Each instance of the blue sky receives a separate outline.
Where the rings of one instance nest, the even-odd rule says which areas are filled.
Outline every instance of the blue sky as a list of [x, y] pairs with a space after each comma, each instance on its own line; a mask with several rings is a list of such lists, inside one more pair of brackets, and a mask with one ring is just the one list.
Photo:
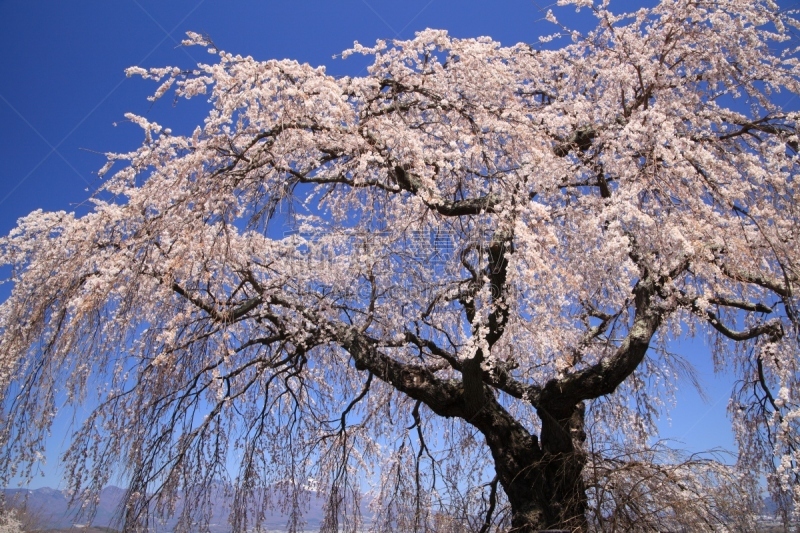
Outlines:
[[[472, 0], [408, 0], [399, 3], [382, 0], [307, 0], [295, 2], [236, 0], [92, 0], [70, 1], [36, 0], [0, 0], [0, 223], [0, 234], [9, 233], [18, 218], [35, 209], [86, 212], [86, 199], [99, 182], [96, 173], [106, 160], [98, 152], [134, 150], [141, 143], [141, 129], [122, 118], [125, 112], [135, 112], [181, 132], [202, 120], [203, 102], [179, 102], [176, 108], [168, 97], [153, 105], [145, 99], [157, 88], [152, 82], [124, 76], [125, 67], [189, 66], [214, 60], [201, 47], [177, 47], [187, 30], [208, 34], [221, 49], [261, 59], [292, 58], [315, 65], [324, 64], [332, 75], [360, 75], [364, 66], [362, 58], [331, 59], [355, 41], [371, 45], [376, 39], [409, 38], [424, 27], [443, 28], [459, 38], [489, 35], [505, 44], [537, 41], [538, 36], [554, 32], [555, 27], [543, 19], [549, 2], [514, 0], [491, 2]], [[684, 384], [671, 426], [664, 423], [664, 436], [683, 441], [692, 452], [720, 446], [734, 447], [725, 411], [732, 380], [715, 378], [710, 368], [710, 358], [701, 341], [674, 346], [698, 366], [701, 380], [707, 387], [708, 402], [704, 402]], [[42, 478], [33, 482], [32, 487], [59, 485], [55, 449]], [[560, 21], [580, 26], [584, 21], [572, 8], [555, 9]], [[66, 423], [58, 423], [52, 439], [56, 449], [62, 444]], [[624, 11], [641, 3], [612, 0], [612, 5]], [[8, 289], [0, 286], [0, 298], [4, 298]]]

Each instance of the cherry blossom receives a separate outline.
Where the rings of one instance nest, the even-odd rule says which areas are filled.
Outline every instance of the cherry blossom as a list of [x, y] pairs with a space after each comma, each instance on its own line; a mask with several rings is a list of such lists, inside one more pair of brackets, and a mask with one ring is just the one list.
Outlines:
[[[619, 16], [605, 4], [570, 2], [593, 11], [598, 27], [557, 49], [501, 45], [489, 38], [457, 39], [440, 30], [423, 30], [412, 40], [357, 44], [347, 52], [375, 58], [365, 76], [336, 78], [315, 67], [288, 60], [261, 61], [221, 51], [197, 33], [185, 43], [209, 47], [215, 61], [192, 70], [132, 67], [127, 73], [158, 82], [154, 97], [208, 98], [209, 113], [190, 135], [179, 135], [141, 116], [125, 115], [145, 132], [143, 145], [130, 153], [109, 154], [105, 181], [89, 214], [33, 212], [0, 242], [0, 263], [10, 267], [11, 296], [0, 306], [0, 388], [6, 412], [0, 426], [4, 475], [29, 474], [60, 404], [96, 406], [75, 434], [65, 460], [71, 491], [90, 502], [120, 464], [130, 480], [124, 524], [130, 531], [180, 507], [182, 530], [209, 519], [213, 491], [222, 486], [233, 495], [232, 526], [239, 532], [259, 524], [276, 506], [291, 515], [290, 530], [300, 529], [310, 479], [327, 501], [324, 531], [384, 531], [457, 530], [606, 530], [661, 518], [667, 528], [700, 518], [710, 528], [730, 527], [726, 498], [762, 473], [788, 521], [800, 508], [799, 371], [800, 195], [797, 186], [798, 114], [777, 104], [779, 95], [800, 93], [800, 64], [789, 33], [798, 23], [770, 2], [665, 0], [655, 7]], [[686, 458], [652, 445], [656, 418], [669, 407], [671, 391], [692, 362], [669, 352], [668, 341], [685, 333], [709, 337], [715, 366], [737, 374], [729, 410], [740, 448], [736, 464]], [[360, 505], [369, 505], [375, 520], [365, 525]]]

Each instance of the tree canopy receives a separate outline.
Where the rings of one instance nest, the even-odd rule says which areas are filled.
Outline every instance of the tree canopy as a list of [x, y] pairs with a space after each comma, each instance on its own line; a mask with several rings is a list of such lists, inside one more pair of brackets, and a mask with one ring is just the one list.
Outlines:
[[[414, 40], [358, 45], [346, 52], [375, 58], [365, 76], [333, 78], [322, 69], [288, 60], [262, 61], [218, 51], [206, 37], [191, 33], [186, 44], [207, 46], [217, 60], [194, 69], [133, 67], [127, 72], [161, 82], [153, 97], [208, 98], [208, 117], [189, 135], [179, 135], [141, 116], [128, 115], [146, 134], [140, 149], [109, 156], [91, 213], [33, 212], [0, 242], [0, 263], [10, 267], [11, 296], [0, 307], [3, 473], [16, 475], [38, 459], [56, 407], [62, 402], [93, 405], [65, 457], [70, 486], [78, 495], [98, 492], [119, 464], [130, 480], [125, 526], [133, 531], [156, 514], [169, 514], [180, 497], [185, 528], [196, 527], [217, 488], [233, 493], [233, 529], [244, 532], [276, 505], [292, 513], [291, 529], [300, 527], [304, 497], [311, 487], [327, 497], [325, 531], [360, 528], [362, 499], [369, 495], [376, 530], [443, 530], [446, 516], [458, 531], [645, 528], [650, 524], [728, 524], [732, 492], [762, 472], [786, 514], [800, 507], [797, 295], [800, 259], [797, 113], [780, 107], [779, 95], [800, 93], [798, 52], [787, 45], [796, 22], [770, 2], [665, 0], [655, 7], [621, 15], [590, 2], [598, 27], [559, 49], [501, 45], [489, 38], [455, 39], [442, 30], [421, 31]], [[667, 341], [685, 333], [710, 336], [715, 364], [737, 373], [729, 411], [740, 447], [736, 469], [705, 459], [665, 461], [652, 444], [655, 417], [690, 362], [669, 351]], [[296, 230], [285, 235], [274, 228], [288, 222]]]

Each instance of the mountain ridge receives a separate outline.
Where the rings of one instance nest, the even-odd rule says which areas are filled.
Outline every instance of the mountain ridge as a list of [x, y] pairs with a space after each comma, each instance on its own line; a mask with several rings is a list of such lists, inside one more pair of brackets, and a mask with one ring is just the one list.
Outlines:
[[[23, 507], [37, 519], [38, 531], [42, 533], [60, 533], [69, 532], [94, 533], [114, 533], [120, 528], [121, 506], [126, 490], [115, 486], [109, 486], [102, 489], [94, 514], [90, 519], [81, 513], [80, 504], [69, 505], [69, 498], [64, 491], [47, 487], [35, 489], [0, 489], [7, 503], [15, 507]], [[232, 529], [228, 521], [228, 511], [232, 500], [220, 493], [220, 498], [215, 501], [212, 509], [213, 521], [209, 526], [208, 533], [230, 533]], [[303, 516], [307, 531], [317, 531], [324, 517], [324, 500], [317, 492], [309, 493], [308, 503]], [[276, 509], [271, 515], [266, 516], [261, 526], [264, 533], [285, 531], [289, 517]], [[177, 518], [172, 518], [152, 529], [154, 533], [164, 533], [172, 531], [177, 523]], [[181, 511], [178, 505], [176, 515]]]

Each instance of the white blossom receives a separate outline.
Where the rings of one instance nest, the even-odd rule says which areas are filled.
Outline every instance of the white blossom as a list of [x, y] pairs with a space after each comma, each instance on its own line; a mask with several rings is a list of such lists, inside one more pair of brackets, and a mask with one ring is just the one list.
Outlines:
[[[460, 502], [459, 514], [483, 525], [491, 492], [501, 510], [489, 519], [497, 530], [551, 526], [532, 517], [556, 513], [560, 525], [602, 529], [623, 510], [596, 498], [638, 490], [642, 521], [664, 501], [663, 530], [685, 529], [689, 519], [721, 528], [725, 497], [741, 497], [746, 477], [763, 473], [788, 514], [800, 495], [798, 369], [800, 254], [797, 113], [781, 110], [774, 93], [800, 94], [800, 63], [785, 31], [797, 22], [767, 2], [669, 0], [624, 16], [584, 0], [559, 3], [591, 8], [598, 27], [585, 35], [565, 29], [574, 40], [555, 51], [501, 45], [487, 37], [459, 40], [440, 30], [424, 30], [411, 39], [354, 46], [342, 55], [361, 54], [373, 58], [365, 76], [337, 78], [292, 60], [258, 60], [221, 51], [200, 34], [190, 32], [185, 43], [206, 46], [215, 61], [193, 69], [132, 67], [125, 72], [157, 82], [153, 97], [208, 98], [207, 117], [186, 137], [134, 113], [125, 116], [146, 133], [141, 148], [108, 156], [104, 181], [87, 214], [31, 212], [0, 243], [0, 260], [12, 293], [0, 307], [0, 389], [6, 410], [0, 424], [2, 479], [31, 473], [60, 403], [97, 405], [80, 426], [65, 457], [70, 491], [91, 504], [118, 464], [130, 472], [127, 517], [171, 513], [178, 498], [189, 503], [178, 528], [191, 531], [217, 480], [237, 497], [233, 525], [241, 531], [263, 521], [271, 506], [285, 506], [299, 525], [303, 493], [311, 487], [326, 497], [330, 532], [346, 517], [348, 532], [359, 529], [365, 484], [379, 529], [445, 531], [441, 501]], [[683, 332], [709, 337], [714, 364], [737, 376], [729, 411], [740, 448], [735, 468], [716, 460], [700, 461], [652, 445], [658, 416], [668, 410], [678, 377], [692, 374], [691, 363], [668, 351], [668, 339]], [[545, 479], [570, 495], [540, 497], [523, 513], [516, 496]]]

